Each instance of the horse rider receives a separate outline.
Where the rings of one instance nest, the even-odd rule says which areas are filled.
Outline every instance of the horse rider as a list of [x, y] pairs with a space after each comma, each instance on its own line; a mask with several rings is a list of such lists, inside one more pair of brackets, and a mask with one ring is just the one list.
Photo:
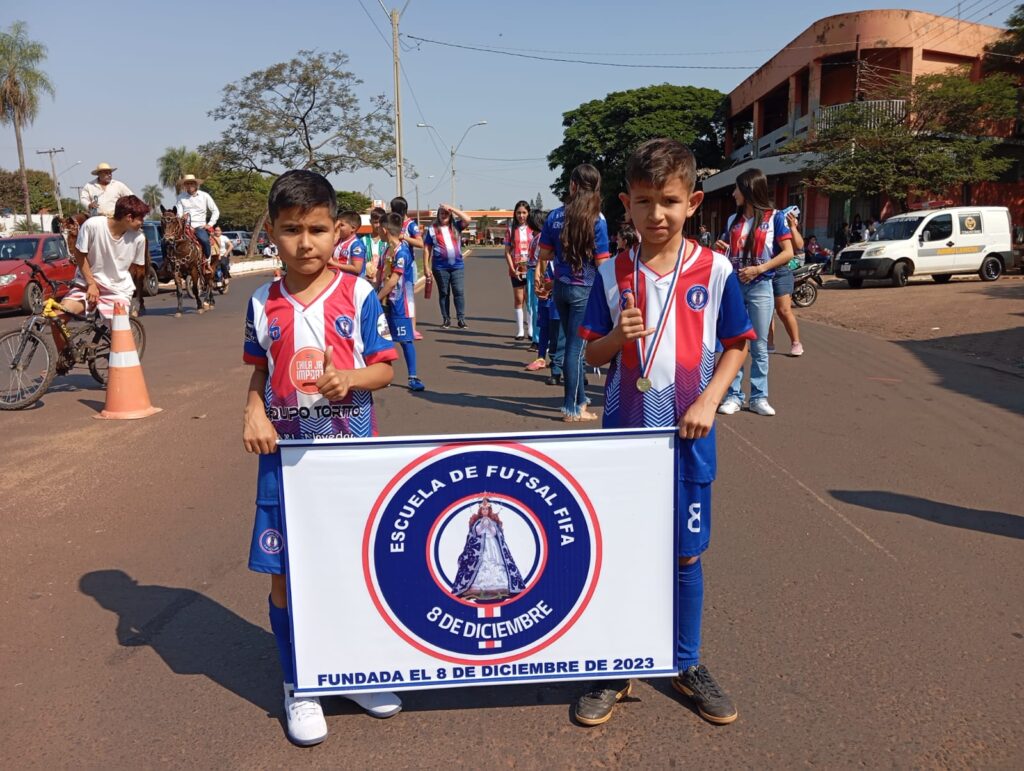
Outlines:
[[113, 180], [113, 173], [117, 169], [102, 161], [91, 173], [95, 176], [94, 180], [83, 186], [80, 192], [80, 202], [90, 216], [102, 215], [108, 217], [113, 217], [116, 202], [119, 198], [133, 194], [130, 188], [122, 182]]
[[198, 190], [202, 180], [198, 179], [192, 174], [186, 174], [179, 183], [182, 189], [175, 202], [175, 209], [179, 217], [184, 218], [191, 226], [202, 249], [208, 266], [211, 259], [210, 230], [215, 226], [220, 213], [212, 197], [204, 191]]

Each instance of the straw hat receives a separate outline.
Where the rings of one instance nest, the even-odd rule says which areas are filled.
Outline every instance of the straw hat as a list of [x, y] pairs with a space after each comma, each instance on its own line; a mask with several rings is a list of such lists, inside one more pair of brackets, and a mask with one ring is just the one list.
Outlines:
[[187, 174], [179, 181], [179, 185], [183, 187], [186, 183], [193, 182], [197, 184], [197, 185], [201, 185], [204, 180], [197, 178], [192, 174]]
[[101, 162], [91, 172], [94, 176], [98, 176], [102, 172], [113, 172], [118, 169], [115, 167], [111, 167], [107, 162]]

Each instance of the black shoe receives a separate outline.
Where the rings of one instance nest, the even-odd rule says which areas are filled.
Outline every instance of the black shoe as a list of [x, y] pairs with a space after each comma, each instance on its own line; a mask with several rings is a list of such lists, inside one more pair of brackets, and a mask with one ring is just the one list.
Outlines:
[[536, 343], [531, 343], [529, 347], [528, 348], [529, 351], [537, 351], [538, 349], [538, 344]]
[[444, 319], [441, 325], [442, 330], [443, 329], [448, 329], [451, 327], [451, 323], [449, 319]]
[[593, 689], [582, 696], [577, 700], [574, 710], [574, 715], [577, 721], [586, 726], [595, 726], [605, 723], [610, 719], [615, 706], [620, 700], [628, 696], [631, 690], [631, 681], [603, 681], [595, 683]]
[[553, 374], [546, 378], [545, 383], [548, 385], [562, 385], [562, 375], [555, 375]]
[[457, 324], [458, 328], [463, 329], [468, 329], [467, 324], [465, 320], [463, 319], [459, 319]]
[[675, 690], [691, 699], [702, 717], [712, 723], [722, 725], [731, 723], [737, 719], [738, 713], [730, 698], [720, 687], [704, 664], [690, 667], [677, 677], [672, 679], [672, 685]]

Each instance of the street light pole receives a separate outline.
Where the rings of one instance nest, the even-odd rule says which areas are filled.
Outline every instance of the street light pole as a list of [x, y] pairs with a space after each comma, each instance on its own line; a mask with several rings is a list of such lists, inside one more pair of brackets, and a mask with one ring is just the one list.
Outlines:
[[[472, 124], [465, 131], [457, 145], [451, 145], [450, 150], [451, 193], [451, 198], [449, 203], [454, 206], [458, 205], [456, 201], [456, 171], [455, 162], [456, 154], [472, 128], [479, 126], [487, 125], [487, 121], [483, 120]], [[418, 123], [417, 127], [434, 130], [440, 140], [441, 138], [434, 126], [426, 123]]]
[[57, 203], [58, 217], [63, 218], [62, 206], [59, 195], [58, 188], [58, 177], [55, 166], [55, 154], [64, 152], [64, 147], [59, 148], [52, 148], [45, 150], [39, 151], [35, 154], [47, 154], [50, 156], [53, 184], [54, 197]]
[[407, 0], [401, 11], [394, 9], [388, 11], [381, 0], [377, 0], [388, 15], [391, 23], [392, 32], [394, 106], [394, 120], [397, 196], [404, 196], [404, 171], [401, 122], [401, 105], [399, 24], [400, 18], [408, 6], [410, 0]]

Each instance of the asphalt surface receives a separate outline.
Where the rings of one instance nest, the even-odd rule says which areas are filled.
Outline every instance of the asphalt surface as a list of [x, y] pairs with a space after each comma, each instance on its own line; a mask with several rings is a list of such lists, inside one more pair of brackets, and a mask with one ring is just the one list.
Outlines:
[[[0, 414], [4, 460], [0, 569], [3, 582], [0, 652], [0, 762], [5, 768], [272, 767], [434, 768], [531, 767], [1023, 767], [1024, 624], [1023, 380], [929, 348], [888, 343], [861, 333], [806, 323], [804, 358], [772, 357], [771, 398], [779, 416], [765, 419], [748, 412], [720, 418], [714, 533], [705, 561], [704, 661], [736, 700], [741, 718], [729, 727], [712, 727], [676, 698], [667, 680], [644, 681], [604, 727], [582, 729], [569, 718], [579, 685], [534, 685], [408, 693], [402, 715], [377, 722], [344, 699], [326, 699], [330, 738], [316, 749], [295, 749], [282, 734], [280, 673], [266, 612], [267, 580], [246, 570], [256, 460], [241, 451], [240, 420], [248, 369], [240, 363], [244, 302], [264, 278], [245, 277], [208, 314], [173, 318], [173, 292], [150, 300], [144, 368], [153, 403], [165, 411], [144, 421], [93, 421], [104, 397], [85, 373], [60, 379], [34, 410]], [[396, 384], [377, 399], [381, 434], [554, 429], [561, 392], [521, 368], [532, 356], [512, 339], [510, 293], [498, 251], [484, 249], [468, 260], [469, 331], [440, 330], [434, 301], [420, 301], [422, 395], [404, 389], [404, 364], [396, 365]], [[0, 331], [18, 325], [20, 317], [0, 318]]]

